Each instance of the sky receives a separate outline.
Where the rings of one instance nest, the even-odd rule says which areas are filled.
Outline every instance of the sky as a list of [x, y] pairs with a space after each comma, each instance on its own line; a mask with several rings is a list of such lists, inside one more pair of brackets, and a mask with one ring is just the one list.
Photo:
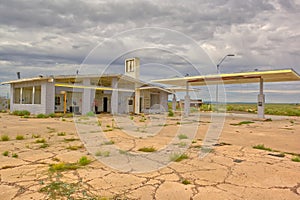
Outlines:
[[[292, 68], [300, 74], [300, 0], [204, 0], [194, 1], [160, 0], [144, 1], [139, 0], [105, 1], [87, 0], [83, 1], [77, 0], [29, 0], [25, 1], [7, 0], [0, 0], [0, 82], [16, 79], [16, 72], [21, 72], [21, 78], [32, 77], [40, 75], [75, 74], [78, 69], [80, 74], [103, 73], [124, 73], [124, 59], [131, 57], [139, 57], [141, 61], [141, 77], [146, 80], [179, 76], [216, 73], [216, 66], [225, 55], [235, 53], [235, 57], [227, 57], [220, 66], [220, 73], [230, 73], [257, 70], [266, 70]], [[282, 83], [265, 83], [266, 102], [275, 103], [300, 103], [300, 82], [286, 82]], [[225, 96], [228, 102], [256, 102], [259, 84], [224, 85]], [[199, 96], [207, 101], [215, 99], [213, 88], [202, 87]], [[8, 95], [9, 87], [0, 85], [0, 96]]]

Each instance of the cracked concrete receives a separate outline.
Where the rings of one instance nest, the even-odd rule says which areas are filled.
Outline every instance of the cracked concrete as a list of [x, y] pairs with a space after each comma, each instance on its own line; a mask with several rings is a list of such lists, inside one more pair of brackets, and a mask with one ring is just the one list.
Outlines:
[[[268, 151], [253, 149], [253, 145], [262, 144], [278, 151], [300, 154], [299, 142], [300, 118], [296, 117], [277, 118], [270, 122], [256, 120], [251, 124], [236, 126], [230, 125], [250, 119], [245, 116], [227, 116], [218, 145], [214, 147], [213, 151], [202, 159], [198, 157], [201, 145], [206, 131], [210, 124], [210, 117], [206, 115], [202, 116], [200, 122], [190, 122], [199, 124], [199, 129], [193, 143], [186, 152], [189, 158], [178, 162], [173, 162], [159, 170], [147, 173], [139, 173], [133, 174], [119, 171], [112, 169], [98, 161], [84, 148], [73, 150], [68, 149], [69, 146], [79, 146], [83, 144], [78, 139], [75, 126], [71, 119], [62, 120], [58, 119], [26, 119], [1, 113], [0, 124], [0, 135], [6, 135], [10, 136], [10, 141], [0, 141], [0, 199], [52, 199], [47, 193], [40, 191], [43, 187], [56, 181], [76, 185], [72, 197], [76, 199], [88, 199], [87, 197], [101, 197], [125, 199], [233, 199], [241, 200], [246, 199], [300, 199], [300, 163], [290, 161], [293, 155], [285, 153], [285, 157], [278, 157], [270, 155]], [[141, 147], [149, 145], [159, 149], [171, 140], [179, 126], [175, 117], [167, 120], [166, 126], [161, 127], [162, 133], [145, 139], [138, 137], [134, 138], [122, 133], [122, 129], [114, 129], [106, 133], [107, 137], [114, 141], [116, 145], [128, 150], [135, 152]], [[49, 164], [62, 162], [69, 163], [77, 162], [83, 155], [94, 161], [75, 170], [69, 170], [54, 174], [49, 173]], [[110, 115], [100, 115], [103, 130], [112, 122]], [[35, 140], [44, 138], [49, 146], [43, 147]], [[16, 135], [23, 135], [25, 140], [16, 140]], [[65, 136], [57, 136], [58, 132], [66, 132]], [[7, 157], [1, 154], [6, 151], [10, 152]], [[12, 157], [13, 153], [17, 154], [18, 158]], [[56, 199], [67, 199], [61, 196]], [[32, 137], [39, 134], [38, 138]]]

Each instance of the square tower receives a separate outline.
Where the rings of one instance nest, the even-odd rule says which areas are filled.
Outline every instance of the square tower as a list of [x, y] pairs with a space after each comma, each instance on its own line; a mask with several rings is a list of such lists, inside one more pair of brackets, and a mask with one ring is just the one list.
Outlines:
[[130, 58], [125, 60], [125, 75], [127, 75], [133, 78], [138, 79], [140, 78], [140, 59], [138, 58]]

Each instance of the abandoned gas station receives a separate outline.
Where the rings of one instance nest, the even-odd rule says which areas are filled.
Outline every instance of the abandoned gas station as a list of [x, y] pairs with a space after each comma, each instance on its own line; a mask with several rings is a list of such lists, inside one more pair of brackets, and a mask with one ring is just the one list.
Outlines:
[[[93, 112], [97, 113], [104, 112], [115, 114], [134, 113], [138, 114], [142, 112], [146, 113], [154, 109], [164, 112], [168, 111], [168, 95], [173, 95], [172, 104], [172, 109], [176, 110], [176, 92], [185, 91], [184, 106], [184, 115], [189, 117], [190, 113], [191, 98], [189, 92], [195, 90], [195, 86], [217, 85], [224, 84], [237, 84], [258, 83], [259, 87], [257, 104], [258, 118], [264, 118], [264, 107], [265, 103], [264, 82], [277, 82], [300, 81], [300, 76], [292, 69], [247, 72], [224, 74], [218, 74], [154, 80], [150, 83], [146, 83], [140, 80], [140, 62], [139, 58], [131, 58], [125, 60], [125, 74], [113, 74], [97, 75], [43, 76], [25, 79], [19, 79], [2, 83], [3, 84], [10, 84], [10, 110], [27, 110], [34, 114], [42, 113], [47, 114], [57, 112], [71, 112], [81, 114], [85, 114], [89, 112]], [[157, 83], [165, 85], [163, 86], [158, 86], [151, 83]]]

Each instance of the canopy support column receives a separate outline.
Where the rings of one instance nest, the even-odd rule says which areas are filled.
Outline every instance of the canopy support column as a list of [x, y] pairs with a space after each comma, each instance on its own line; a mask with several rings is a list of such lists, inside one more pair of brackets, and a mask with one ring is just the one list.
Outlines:
[[263, 78], [260, 78], [260, 91], [258, 97], [258, 101], [257, 108], [258, 118], [264, 119], [265, 117], [264, 109], [265, 101], [265, 95], [263, 93]]
[[176, 111], [176, 103], [177, 105], [176, 95], [177, 94], [173, 93], [172, 106], [172, 110], [175, 111]]
[[189, 84], [190, 83], [186, 82], [186, 94], [184, 104], [184, 116], [189, 116], [190, 112], [190, 103], [189, 88]]

